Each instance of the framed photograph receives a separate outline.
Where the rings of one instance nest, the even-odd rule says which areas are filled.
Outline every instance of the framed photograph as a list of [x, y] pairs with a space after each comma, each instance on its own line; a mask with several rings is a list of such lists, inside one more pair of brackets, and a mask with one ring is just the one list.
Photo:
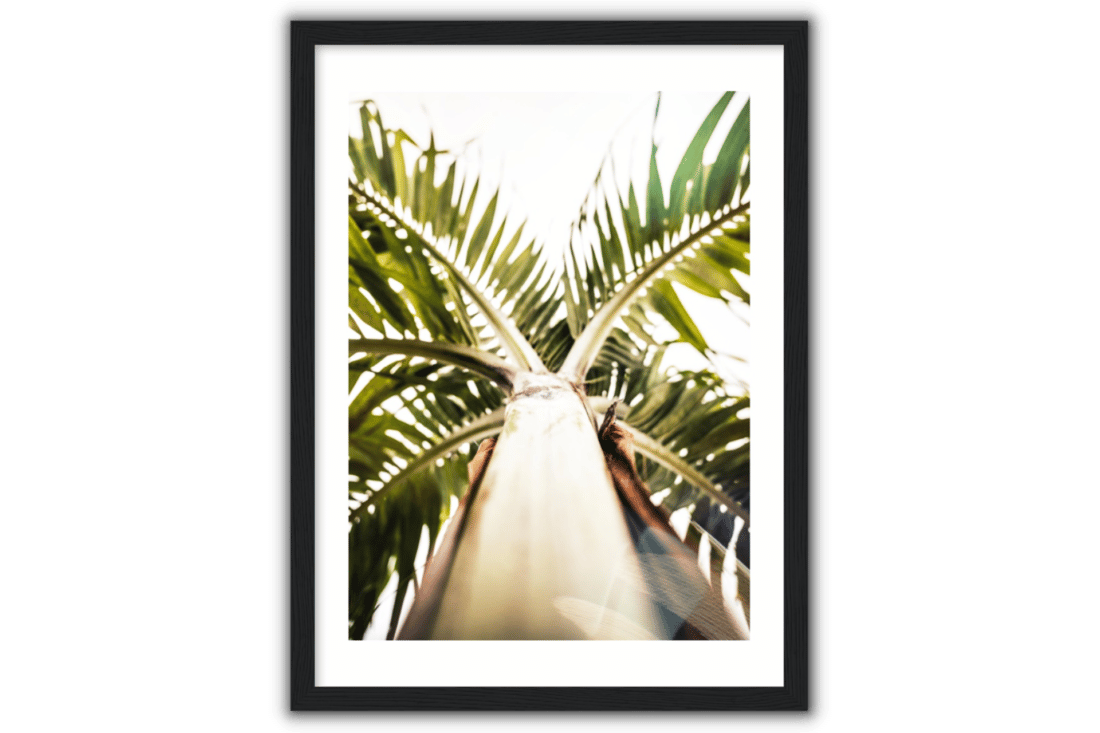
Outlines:
[[452, 22], [296, 21], [291, 24], [291, 709], [300, 710], [572, 709], [577, 710], [804, 710], [808, 708], [807, 485], [807, 22]]

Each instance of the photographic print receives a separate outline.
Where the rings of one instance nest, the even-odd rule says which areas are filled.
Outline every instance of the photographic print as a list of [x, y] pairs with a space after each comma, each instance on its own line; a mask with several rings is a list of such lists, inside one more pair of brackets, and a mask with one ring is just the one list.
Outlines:
[[354, 639], [747, 639], [749, 635], [750, 394], [748, 349], [751, 206], [750, 98], [732, 91], [719, 94], [541, 94], [389, 95], [355, 104], [349, 143], [349, 636]]
[[805, 23], [305, 22], [292, 23], [292, 706], [296, 709], [801, 709], [805, 703]]

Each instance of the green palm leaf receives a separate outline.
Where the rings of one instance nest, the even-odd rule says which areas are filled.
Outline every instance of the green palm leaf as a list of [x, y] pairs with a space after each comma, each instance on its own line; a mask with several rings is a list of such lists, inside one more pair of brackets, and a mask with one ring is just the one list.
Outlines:
[[[617, 322], [623, 321], [642, 342], [647, 338], [638, 325], [638, 312], [660, 315], [679, 333], [681, 339], [707, 355], [709, 348], [670, 284], [672, 280], [711, 298], [750, 300], [735, 271], [747, 276], [750, 226], [747, 176], [750, 108], [747, 100], [739, 112], [712, 165], [702, 165], [704, 149], [734, 95], [729, 92], [720, 99], [694, 137], [672, 177], [667, 202], [656, 162], [657, 146], [651, 148], [649, 181], [646, 186], [646, 214], [643, 221], [633, 183], [629, 185], [625, 202], [613, 179], [602, 168], [576, 222], [564, 279], [569, 328], [577, 340], [561, 369], [578, 377], [587, 373]], [[613, 197], [605, 192], [607, 184], [614, 188]]]
[[[374, 251], [388, 253], [387, 263], [428, 292], [408, 292], [409, 284], [395, 277], [412, 303], [420, 303], [438, 322], [439, 329], [428, 328], [432, 338], [464, 343], [499, 352], [521, 368], [539, 371], [545, 368], [538, 352], [530, 345], [515, 321], [502, 311], [531, 289], [537, 290], [544, 300], [555, 297], [545, 287], [545, 271], [536, 269], [542, 260], [540, 248], [530, 239], [525, 253], [513, 267], [497, 268], [522, 242], [522, 225], [510, 230], [505, 215], [498, 225], [495, 220], [499, 194], [494, 192], [477, 222], [472, 222], [479, 186], [476, 178], [467, 194], [467, 181], [458, 178], [456, 159], [446, 151], [436, 149], [433, 136], [427, 149], [420, 149], [404, 131], [385, 129], [379, 112], [370, 101], [360, 107], [363, 138], [348, 138], [355, 180], [349, 181], [349, 205], [352, 219], [361, 232], [367, 232]], [[438, 163], [450, 160], [445, 179], [437, 185], [434, 179]], [[477, 329], [470, 318], [475, 312], [487, 321], [487, 328]], [[507, 237], [509, 244], [498, 259], [496, 250]], [[408, 330], [408, 319], [398, 315], [402, 325]], [[412, 174], [408, 170], [406, 156], [411, 156]], [[439, 313], [439, 308], [451, 311], [448, 318]], [[482, 288], [476, 284], [484, 279], [491, 284]]]

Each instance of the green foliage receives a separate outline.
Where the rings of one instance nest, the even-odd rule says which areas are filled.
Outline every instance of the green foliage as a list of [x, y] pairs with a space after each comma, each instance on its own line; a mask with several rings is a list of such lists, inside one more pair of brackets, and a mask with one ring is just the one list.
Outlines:
[[[708, 357], [714, 354], [673, 288], [672, 282], [714, 299], [749, 302], [742, 275], [749, 274], [749, 106], [747, 100], [721, 144], [714, 164], [703, 164], [704, 151], [735, 96], [727, 92], [708, 114], [664, 187], [653, 144], [645, 188], [618, 190], [609, 171], [602, 168], [577, 216], [563, 267], [553, 268], [533, 239], [498, 210], [499, 192], [483, 191], [478, 178], [468, 179], [454, 152], [436, 148], [434, 135], [424, 148], [402, 130], [385, 128], [378, 107], [369, 101], [360, 108], [361, 136], [349, 136], [349, 325], [354, 332], [349, 348], [349, 528], [349, 637], [362, 639], [384, 590], [396, 574], [398, 598], [389, 629], [393, 633], [426, 527], [430, 548], [451, 511], [451, 500], [467, 491], [466, 465], [478, 441], [499, 431], [509, 376], [519, 369], [559, 371], [583, 381], [589, 396], [621, 399], [620, 415], [678, 465], [710, 481], [735, 506], [747, 505], [749, 466], [747, 395], [731, 391], [713, 371], [666, 373], [661, 366], [669, 343], [656, 340], [656, 325], [665, 320], [682, 341]], [[691, 506], [702, 496], [697, 486], [658, 462], [639, 455], [639, 467], [652, 492], [670, 490], [662, 504], [669, 509]]]
[[[716, 485], [731, 501], [741, 504], [747, 498], [749, 486], [749, 396], [730, 395], [721, 379], [708, 370], [678, 373], [653, 385], [643, 393], [639, 402], [623, 412], [623, 419], [634, 428], [656, 440]], [[699, 497], [699, 491], [678, 475], [647, 458], [640, 457], [639, 472], [653, 493], [670, 490], [661, 505], [670, 511], [692, 505]]]
[[648, 315], [655, 314], [667, 321], [684, 341], [706, 355], [710, 349], [670, 284], [672, 280], [710, 298], [750, 300], [734, 272], [749, 273], [750, 220], [747, 201], [748, 167], [749, 105], [747, 101], [735, 120], [712, 165], [702, 165], [703, 151], [734, 93], [728, 93], [719, 100], [694, 137], [673, 176], [667, 203], [656, 162], [657, 146], [652, 144], [643, 218], [633, 183], [629, 183], [625, 199], [611, 175], [602, 167], [574, 225], [574, 236], [564, 276], [568, 322], [571, 334], [582, 342], [562, 368], [569, 372], [584, 373], [597, 358], [597, 351], [619, 319], [640, 342], [649, 343]]

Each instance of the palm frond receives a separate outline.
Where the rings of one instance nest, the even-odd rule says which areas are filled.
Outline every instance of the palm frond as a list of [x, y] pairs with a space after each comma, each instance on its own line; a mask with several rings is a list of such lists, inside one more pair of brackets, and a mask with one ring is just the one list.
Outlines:
[[500, 388], [490, 381], [440, 363], [420, 363], [415, 359], [405, 359], [386, 365], [373, 356], [351, 362], [351, 372], [365, 372], [369, 375], [360, 382], [349, 407], [349, 474], [357, 477], [348, 487], [354, 500], [358, 496], [363, 503], [373, 503], [375, 497], [391, 493], [409, 474], [404, 469], [417, 462], [426, 454], [447, 443], [455, 449], [478, 438], [455, 443], [454, 436], [461, 434], [462, 429], [502, 407], [504, 396]]
[[[477, 178], [469, 188], [452, 155], [436, 148], [433, 136], [427, 149], [422, 149], [403, 131], [384, 128], [379, 111], [368, 101], [360, 108], [363, 138], [348, 138], [354, 178], [349, 181], [349, 202], [352, 219], [361, 232], [370, 231], [370, 243], [404, 265], [412, 280], [423, 285], [439, 283], [433, 294], [452, 314], [449, 322], [433, 309], [432, 313], [447, 330], [446, 339], [500, 352], [521, 368], [536, 371], [546, 370], [539, 353], [524, 336], [524, 325], [530, 326], [531, 319], [505, 315], [505, 310], [527, 293], [537, 292], [540, 307], [562, 298], [560, 289], [533, 239], [523, 246], [523, 225], [509, 227], [507, 215], [496, 223], [499, 192], [493, 192], [476, 222], [473, 217], [480, 184]], [[451, 159], [441, 182], [436, 181], [437, 166]], [[478, 329], [473, 318], [477, 313], [486, 321], [487, 329]], [[396, 278], [407, 291], [410, 285]], [[456, 325], [465, 335], [455, 335]], [[406, 156], [412, 161], [410, 174]]]
[[648, 337], [641, 318], [654, 313], [667, 321], [682, 339], [706, 355], [710, 349], [671, 285], [673, 281], [711, 298], [749, 300], [748, 293], [735, 273], [749, 274], [750, 217], [748, 200], [749, 168], [749, 102], [744, 103], [712, 164], [703, 165], [703, 152], [735, 93], [724, 94], [697, 132], [672, 177], [667, 199], [657, 165], [657, 146], [652, 144], [644, 216], [633, 183], [628, 184], [625, 200], [613, 178], [602, 168], [577, 218], [563, 276], [568, 327], [576, 340], [561, 370], [578, 378], [586, 374], [620, 318], [635, 337], [644, 342]]
[[349, 363], [353, 395], [349, 407], [349, 452], [350, 632], [351, 638], [361, 638], [370, 622], [382, 591], [397, 571], [399, 595], [410, 581], [421, 535], [426, 526], [432, 546], [441, 524], [449, 515], [452, 497], [460, 497], [467, 489], [467, 462], [476, 450], [476, 442], [499, 430], [504, 394], [494, 382], [447, 364], [391, 355], [367, 355]]
[[[748, 395], [731, 394], [721, 378], [709, 371], [686, 371], [653, 381], [635, 397], [633, 405], [619, 405], [617, 411], [622, 417], [622, 424], [635, 435], [635, 447], [639, 457], [639, 472], [653, 494], [667, 493], [660, 504], [670, 511], [694, 505], [700, 498], [707, 497], [748, 522], [750, 403]], [[597, 410], [607, 403], [592, 403]]]
[[503, 389], [510, 390], [516, 372], [513, 367], [497, 356], [465, 345], [442, 342], [422, 341], [414, 339], [363, 339], [349, 340], [349, 357], [355, 358], [358, 354], [373, 355], [401, 355], [421, 357], [435, 361], [460, 367], [495, 382]]

